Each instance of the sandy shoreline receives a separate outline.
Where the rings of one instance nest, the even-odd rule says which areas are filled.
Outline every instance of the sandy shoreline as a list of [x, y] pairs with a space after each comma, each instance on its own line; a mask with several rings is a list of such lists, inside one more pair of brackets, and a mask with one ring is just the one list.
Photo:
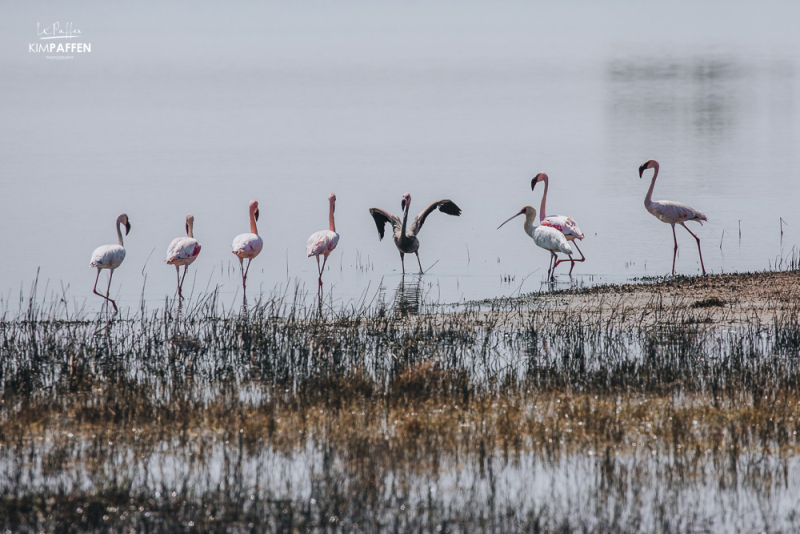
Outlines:
[[581, 289], [532, 294], [509, 300], [508, 304], [521, 306], [534, 310], [546, 309], [571, 315], [577, 313], [608, 318], [614, 316], [621, 322], [635, 321], [646, 325], [662, 321], [672, 322], [677, 316], [690, 322], [708, 323], [717, 326], [734, 325], [755, 320], [768, 321], [781, 314], [797, 314], [800, 298], [800, 271], [732, 274], [710, 275], [703, 277], [674, 277], [661, 281], [636, 284], [607, 285]]

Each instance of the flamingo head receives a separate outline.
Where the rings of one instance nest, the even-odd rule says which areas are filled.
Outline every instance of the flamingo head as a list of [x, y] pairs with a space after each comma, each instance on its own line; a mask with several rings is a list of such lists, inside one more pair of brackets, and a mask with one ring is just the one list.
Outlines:
[[548, 178], [548, 177], [546, 173], [542, 172], [540, 172], [532, 179], [531, 184], [531, 190], [533, 191], [535, 187], [536, 183], [543, 181], [547, 182]]
[[498, 229], [513, 219], [521, 215], [526, 215], [526, 220], [530, 219], [534, 219], [536, 215], [536, 209], [530, 206], [524, 206], [521, 210], [498, 226]]
[[126, 230], [125, 236], [126, 234], [127, 236], [131, 228], [131, 225], [128, 219], [128, 218], [127, 214], [123, 213], [118, 216], [117, 221], [118, 224], [122, 224], [125, 226]]
[[643, 173], [646, 169], [654, 168], [657, 164], [656, 160], [650, 159], [647, 161], [639, 167], [639, 174], [640, 178], [642, 177]]
[[187, 235], [191, 234], [189, 229], [193, 227], [194, 218], [193, 214], [189, 213], [186, 217], [186, 227], [185, 225]]
[[254, 215], [256, 221], [258, 220], [259, 216], [259, 208], [258, 201], [254, 199], [252, 199], [249, 204], [249, 208], [250, 212]]
[[410, 204], [410, 202], [411, 198], [409, 193], [405, 193], [402, 197], [401, 204], [401, 209], [405, 210], [406, 206]]

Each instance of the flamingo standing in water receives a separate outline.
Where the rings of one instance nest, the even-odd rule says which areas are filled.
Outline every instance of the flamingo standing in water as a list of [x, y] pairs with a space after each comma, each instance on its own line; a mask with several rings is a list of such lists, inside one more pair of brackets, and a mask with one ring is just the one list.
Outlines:
[[640, 179], [646, 169], [654, 169], [654, 174], [648, 191], [644, 200], [644, 204], [648, 212], [663, 222], [671, 225], [674, 239], [674, 248], [672, 274], [675, 275], [675, 263], [678, 247], [675, 231], [675, 224], [680, 224], [696, 239], [701, 263], [702, 275], [706, 274], [704, 267], [699, 237], [686, 227], [684, 223], [688, 221], [698, 221], [702, 226], [702, 221], [708, 221], [707, 217], [702, 213], [686, 205], [677, 202], [669, 201], [652, 201], [652, 195], [659, 170], [659, 163], [651, 158], [639, 167]]
[[571, 256], [567, 259], [562, 259], [557, 261], [553, 269], [562, 262], [570, 261], [571, 265], [569, 273], [570, 277], [576, 262], [585, 262], [585, 257], [575, 241], [576, 239], [583, 240], [584, 236], [575, 221], [569, 216], [556, 215], [546, 216], [545, 206], [549, 185], [549, 179], [547, 174], [542, 172], [537, 174], [531, 181], [531, 190], [534, 190], [536, 183], [544, 181], [545, 187], [539, 212], [541, 225], [551, 227], [563, 233], [568, 241], [573, 243], [576, 249], [581, 255], [581, 259], [573, 259]]
[[404, 254], [415, 253], [420, 269], [420, 274], [424, 274], [418, 254], [419, 244], [418, 235], [428, 215], [438, 208], [441, 212], [455, 216], [460, 216], [461, 210], [455, 203], [447, 199], [433, 202], [417, 215], [407, 232], [407, 221], [411, 198], [409, 193], [405, 193], [402, 197], [401, 204], [403, 211], [403, 217], [402, 221], [396, 216], [382, 209], [373, 208], [369, 210], [376, 224], [380, 239], [383, 240], [385, 225], [388, 221], [392, 226], [394, 242], [400, 253], [403, 274], [405, 274], [404, 265]]
[[[263, 247], [263, 239], [258, 235], [256, 223], [259, 216], [258, 201], [254, 199], [249, 202], [250, 225], [251, 232], [238, 235], [234, 239], [232, 245], [232, 253], [236, 255], [239, 259], [243, 278], [243, 290], [246, 290], [246, 279], [252, 259], [256, 257], [261, 251]], [[243, 263], [243, 259], [248, 259], [248, 264], [246, 270]]]
[[[552, 227], [543, 225], [535, 226], [536, 210], [530, 206], [525, 206], [519, 212], [502, 223], [498, 228], [500, 228], [508, 222], [520, 215], [525, 215], [524, 228], [525, 232], [532, 238], [535, 244], [551, 253], [550, 264], [557, 259], [556, 252], [560, 252], [567, 255], [572, 256], [572, 250], [565, 235], [560, 231]], [[548, 279], [552, 279], [552, 272], [555, 268], [554, 264], [551, 268], [549, 264], [548, 269]]]
[[[188, 270], [188, 266], [193, 263], [199, 254], [202, 246], [193, 237], [193, 227], [194, 217], [191, 213], [186, 215], [186, 232], [188, 237], [179, 237], [174, 239], [169, 245], [165, 262], [176, 267], [176, 274], [178, 278], [178, 296], [182, 299], [182, 285]], [[179, 268], [182, 264], [185, 267], [183, 277], [180, 276]]]
[[[90, 267], [97, 268], [97, 276], [94, 286], [93, 293], [103, 298], [112, 303], [115, 313], [118, 313], [118, 309], [114, 300], [109, 298], [110, 286], [114, 270], [120, 266], [124, 259], [126, 254], [123, 243], [123, 237], [121, 231], [120, 225], [124, 225], [126, 229], [126, 236], [129, 232], [131, 227], [127, 214], [123, 213], [116, 218], [116, 226], [118, 237], [118, 244], [104, 245], [97, 248], [93, 251], [90, 262]], [[108, 285], [106, 294], [103, 295], [97, 291], [97, 285], [100, 273], [102, 269], [110, 269]]]
[[[336, 195], [332, 193], [328, 196], [329, 204], [329, 230], [324, 230], [316, 232], [310, 236], [307, 242], [307, 257], [315, 256], [318, 264], [319, 280], [320, 287], [322, 284], [322, 276], [327, 258], [332, 251], [336, 248], [340, 236], [335, 230], [334, 214], [335, 208]], [[321, 254], [324, 258], [322, 265], [320, 268], [319, 257]]]

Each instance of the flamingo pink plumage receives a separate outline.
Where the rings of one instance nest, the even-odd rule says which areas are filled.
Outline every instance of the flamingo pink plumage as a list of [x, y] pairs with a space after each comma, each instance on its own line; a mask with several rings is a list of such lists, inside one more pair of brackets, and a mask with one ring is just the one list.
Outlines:
[[540, 172], [532, 179], [531, 186], [532, 192], [537, 182], [543, 181], [545, 185], [544, 191], [539, 212], [541, 225], [551, 227], [563, 233], [568, 241], [574, 243], [575, 247], [581, 255], [581, 259], [573, 259], [570, 255], [569, 259], [558, 260], [553, 267], [553, 271], [557, 265], [565, 261], [570, 261], [571, 265], [569, 273], [570, 277], [576, 262], [585, 262], [585, 257], [574, 240], [582, 240], [584, 236], [577, 224], [572, 218], [568, 216], [557, 215], [545, 216], [546, 201], [549, 185], [549, 178], [546, 173]]
[[[329, 204], [329, 230], [324, 230], [316, 232], [310, 236], [307, 242], [307, 257], [315, 256], [318, 264], [319, 284], [322, 285], [322, 274], [329, 254], [336, 248], [340, 236], [335, 230], [334, 214], [335, 208], [336, 195], [332, 193], [328, 196]], [[324, 259], [320, 268], [319, 257], [321, 254]]]
[[672, 274], [674, 275], [675, 271], [675, 262], [678, 248], [677, 239], [675, 232], [675, 224], [680, 224], [696, 239], [701, 263], [702, 275], [706, 274], [704, 267], [700, 242], [700, 238], [688, 229], [684, 223], [688, 221], [698, 221], [702, 226], [702, 222], [708, 220], [706, 216], [701, 212], [683, 204], [671, 201], [652, 201], [652, 195], [659, 170], [659, 165], [657, 161], [650, 159], [639, 167], [639, 174], [641, 178], [645, 169], [654, 169], [654, 174], [648, 191], [644, 201], [644, 205], [648, 211], [662, 222], [670, 224], [672, 227], [674, 242], [674, 248]]
[[[94, 286], [93, 293], [112, 303], [116, 314], [119, 310], [114, 300], [109, 298], [110, 286], [114, 270], [119, 267], [125, 258], [126, 252], [124, 248], [123, 240], [120, 225], [124, 225], [126, 229], [125, 236], [129, 233], [131, 227], [127, 214], [123, 213], [116, 218], [116, 226], [118, 237], [118, 244], [100, 246], [93, 251], [90, 261], [90, 267], [97, 268], [97, 274]], [[105, 296], [98, 292], [96, 288], [100, 273], [102, 269], [110, 269], [107, 291]]]
[[[186, 229], [187, 237], [179, 237], [174, 239], [169, 245], [165, 262], [176, 267], [176, 274], [178, 278], [178, 296], [182, 299], [182, 285], [188, 270], [188, 266], [194, 262], [201, 250], [201, 246], [193, 236], [193, 227], [194, 217], [191, 213], [186, 215]], [[184, 273], [182, 278], [180, 275], [179, 268], [182, 264], [184, 267]]]
[[[250, 201], [249, 208], [251, 232], [238, 235], [234, 239], [232, 245], [232, 253], [236, 255], [239, 259], [243, 278], [243, 290], [246, 290], [246, 279], [252, 259], [256, 257], [261, 251], [263, 247], [263, 239], [258, 235], [256, 223], [259, 216], [258, 201], [254, 199]], [[243, 259], [248, 259], [248, 264], [245, 270], [243, 263]]]

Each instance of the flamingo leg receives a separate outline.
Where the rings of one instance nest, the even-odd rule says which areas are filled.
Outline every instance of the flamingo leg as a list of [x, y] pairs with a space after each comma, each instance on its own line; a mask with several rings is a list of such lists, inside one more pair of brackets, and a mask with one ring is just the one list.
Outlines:
[[[557, 259], [553, 265], [552, 270], [554, 274], [554, 272], [556, 267], [561, 263], [569, 261], [572, 261], [570, 256], [566, 257], [568, 258], [561, 259]], [[570, 270], [570, 277], [571, 275], [571, 268]]]
[[248, 258], [248, 264], [244, 272], [243, 281], [243, 285], [246, 285], [246, 278], [249, 271], [249, 268], [252, 262], [252, 258]]
[[576, 260], [573, 260], [571, 256], [569, 256], [566, 258], [557, 260], [553, 266], [553, 272], [557, 266], [561, 263], [569, 261], [571, 264], [569, 275], [571, 278], [572, 269], [574, 268], [574, 264]]
[[586, 258], [585, 257], [582, 252], [579, 248], [576, 241], [572, 241], [572, 243], [581, 255], [581, 259], [573, 259], [571, 256], [567, 259], [562, 259], [557, 261], [556, 266], [561, 263], [567, 261], [571, 261], [571, 267], [569, 273], [570, 277], [574, 266], [574, 264], [578, 262], [584, 262]]
[[[672, 273], [674, 276], [675, 272], [675, 264], [678, 247], [677, 238], [676, 239], [675, 228], [675, 224], [671, 223], [673, 233], [674, 241], [674, 249], [673, 260]], [[699, 241], [698, 244], [699, 246]]]
[[[680, 223], [696, 240], [697, 242], [701, 265], [703, 275], [707, 274], [706, 273], [704, 267], [701, 248], [700, 245], [700, 238], [697, 236], [690, 230], [686, 227], [684, 223]], [[673, 225], [673, 229], [674, 231], [674, 227]]]
[[319, 283], [321, 287], [322, 285], [322, 273], [324, 270], [327, 259], [327, 256], [324, 256], [323, 262], [322, 265], [320, 272]]
[[421, 264], [420, 259], [418, 253], [419, 252], [415, 252], [416, 258], [417, 256], [418, 263], [420, 270], [419, 274], [424, 274]]
[[110, 290], [110, 286], [113, 275], [114, 269], [110, 270], [109, 278], [106, 295], [105, 298], [112, 303], [112, 304], [114, 308], [115, 314], [118, 313], [118, 309], [116, 304], [114, 300], [109, 298]]
[[99, 267], [97, 270], [97, 274], [95, 283], [93, 291], [93, 293], [107, 300], [108, 300], [106, 296], [102, 294], [97, 291], [97, 285], [99, 278], [99, 277], [101, 270]]
[[318, 273], [321, 279], [321, 277], [322, 271], [320, 265], [319, 259], [319, 255], [315, 255], [318, 267]]
[[178, 287], [178, 293], [179, 299], [181, 296], [181, 282], [180, 277], [179, 266], [175, 264], [176, 270], [176, 275]]
[[247, 287], [246, 286], [246, 273], [244, 269], [243, 260], [240, 256], [239, 258], [240, 262], [240, 267], [243, 279], [243, 288]]
[[556, 268], [557, 266], [558, 268], [558, 264], [567, 261], [569, 261], [569, 257], [566, 258], [562, 260], [559, 260], [557, 256], [553, 252], [553, 257], [549, 259], [554, 260], [555, 258], [555, 262], [553, 262], [553, 268], [552, 270], [553, 274], [553, 278], [555, 278]]
[[405, 274], [404, 265], [404, 253], [400, 252], [401, 260], [402, 272], [403, 276]]
[[186, 274], [188, 270], [188, 265], [185, 265], [184, 273], [180, 280], [179, 287], [179, 297], [183, 298], [182, 297], [182, 287]]
[[560, 264], [568, 261], [572, 263], [570, 268], [569, 275], [571, 277], [572, 270], [574, 267], [575, 260], [573, 260], [571, 256], [566, 257], [568, 258], [558, 259], [553, 266], [553, 271], [554, 271], [556, 267]]
[[97, 285], [99, 278], [99, 274], [100, 276], [101, 269], [98, 268], [97, 270], [97, 274], [96, 279], [93, 290], [93, 293], [99, 296], [103, 297], [103, 295], [97, 291]]

